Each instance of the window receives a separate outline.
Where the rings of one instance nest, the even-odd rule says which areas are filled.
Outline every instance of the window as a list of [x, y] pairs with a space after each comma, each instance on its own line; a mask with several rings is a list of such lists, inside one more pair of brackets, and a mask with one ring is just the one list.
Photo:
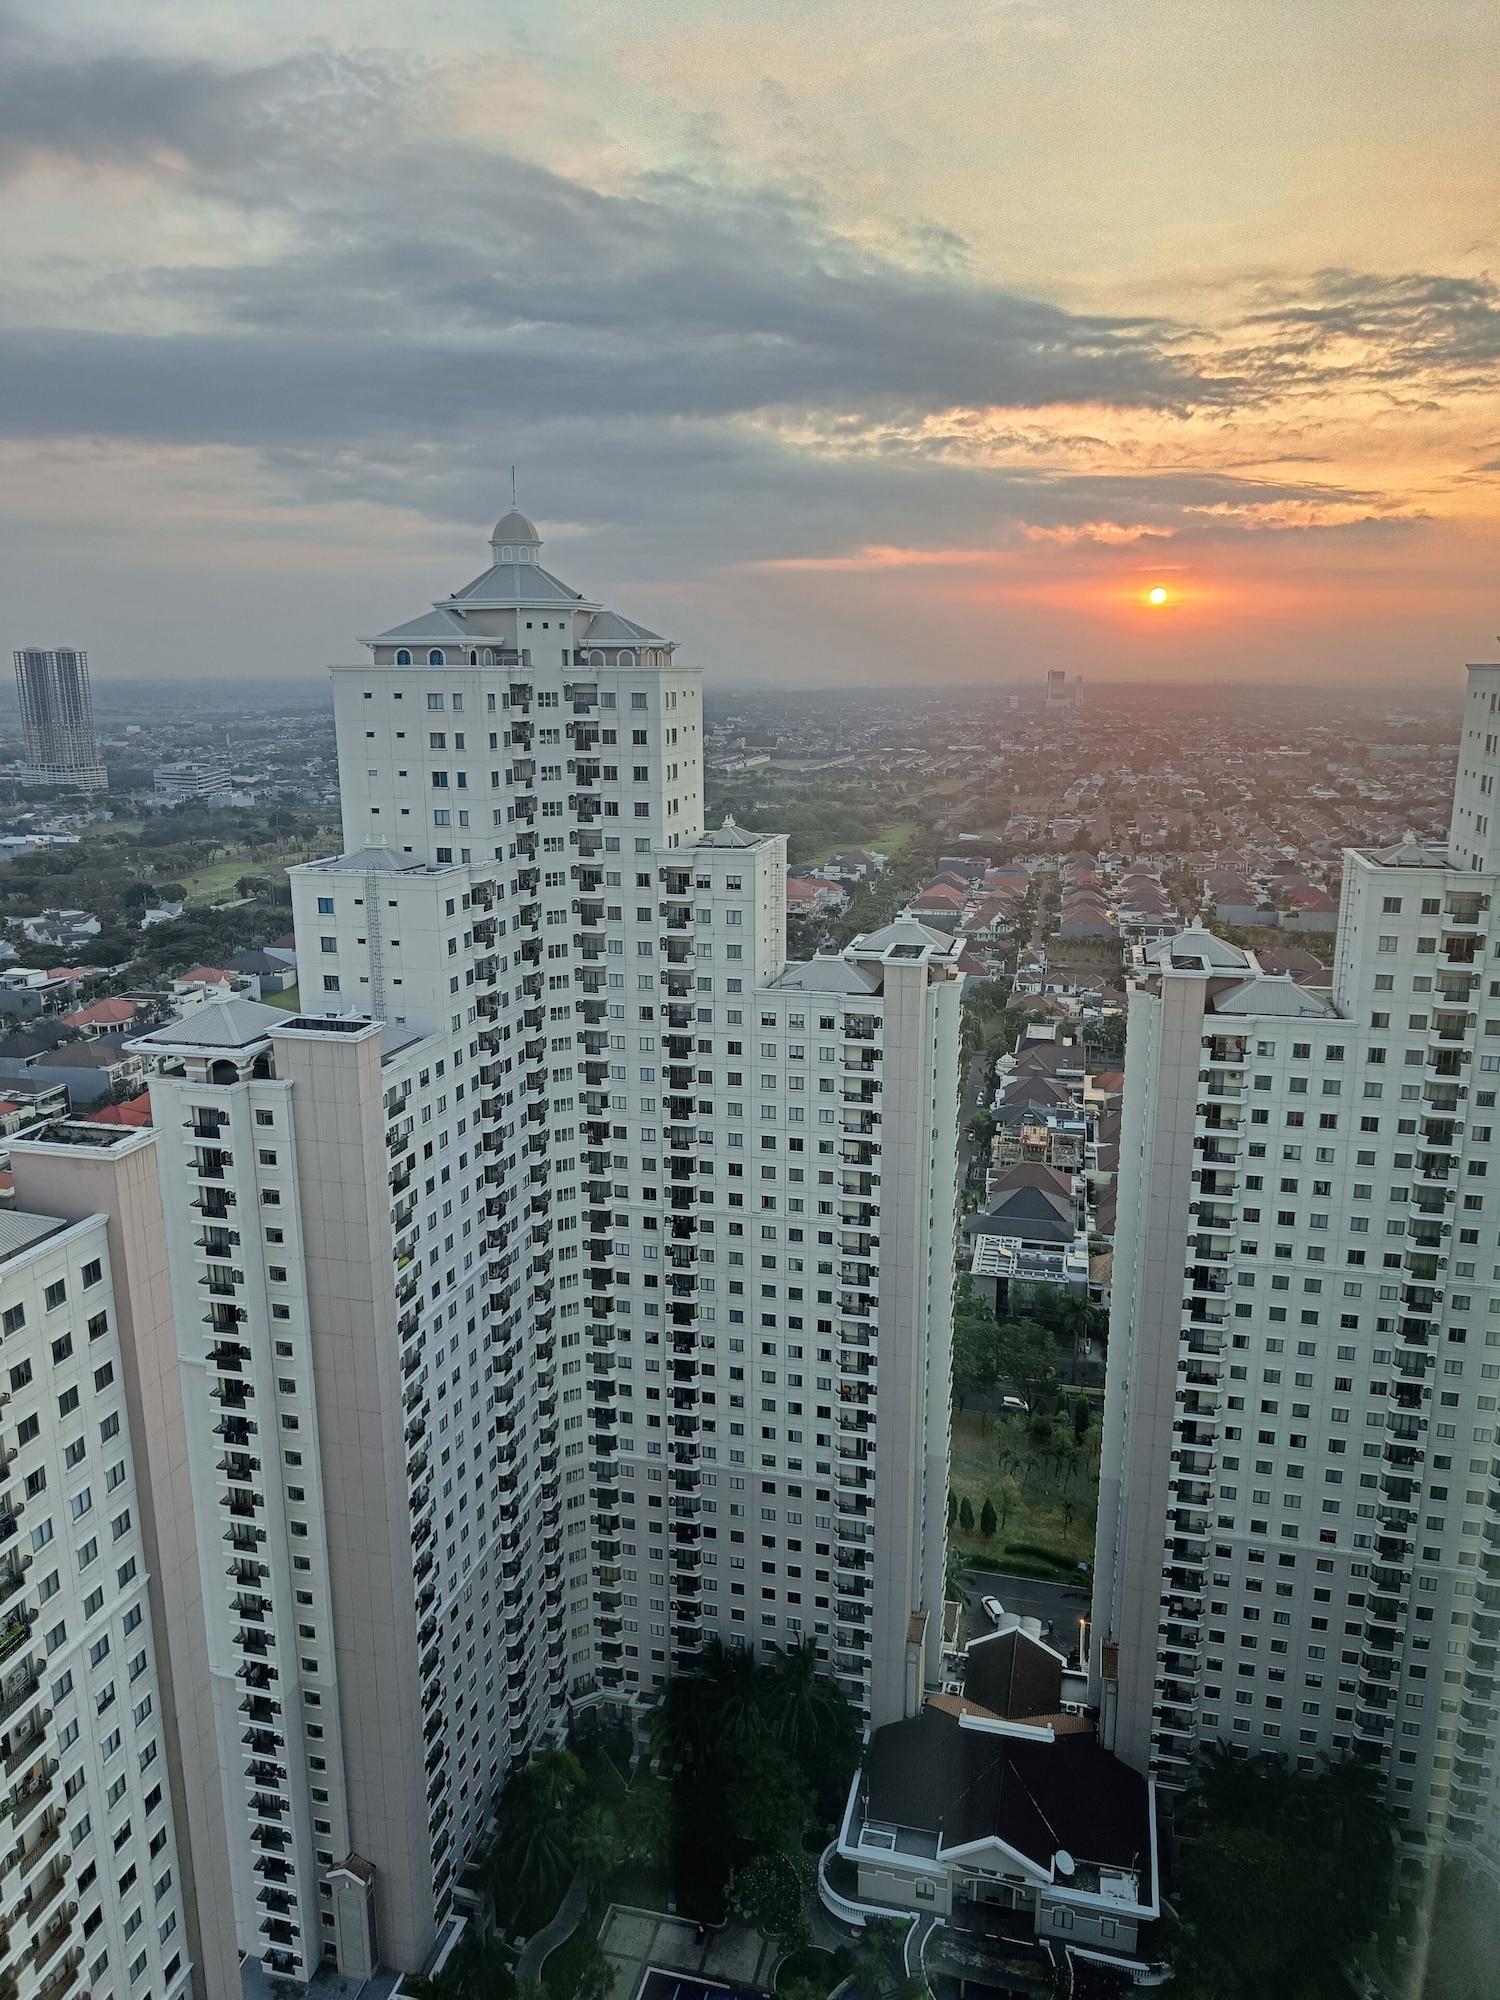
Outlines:
[[428, 650], [427, 663], [434, 666], [445, 664], [445, 654], [441, 648], [433, 648]]

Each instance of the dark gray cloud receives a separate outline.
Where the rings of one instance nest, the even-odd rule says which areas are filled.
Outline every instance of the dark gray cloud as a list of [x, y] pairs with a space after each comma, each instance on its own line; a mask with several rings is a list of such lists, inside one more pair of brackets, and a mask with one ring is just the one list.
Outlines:
[[[944, 233], [908, 264], [841, 240], [808, 194], [660, 173], [609, 192], [449, 133], [439, 81], [415, 64], [324, 52], [244, 67], [51, 46], [19, 28], [0, 2], [0, 176], [44, 155], [158, 173], [166, 186], [268, 223], [282, 247], [244, 257], [231, 230], [222, 259], [120, 274], [133, 309], [168, 331], [16, 325], [0, 333], [0, 435], [254, 449], [297, 498], [391, 501], [449, 519], [485, 514], [510, 459], [540, 470], [548, 512], [631, 543], [644, 516], [679, 535], [682, 556], [699, 562], [895, 541], [938, 547], [1102, 518], [1201, 534], [1234, 532], [1289, 507], [1378, 507], [1373, 497], [1323, 485], [1176, 470], [1107, 477], [1047, 468], [998, 470], [963, 460], [965, 413], [1068, 405], [1220, 416], [1283, 386], [1345, 371], [1351, 338], [1367, 344], [1372, 375], [1395, 382], [1397, 353], [1461, 380], [1494, 359], [1495, 293], [1441, 278], [1380, 281], [1327, 271], [1304, 290], [1263, 295], [1238, 336], [1216, 344], [1202, 330], [1148, 317], [1077, 313], [967, 276], [962, 245]], [[785, 443], [798, 430], [823, 441], [817, 450]]]
[[1243, 331], [1255, 345], [1235, 357], [1247, 375], [1290, 383], [1310, 378], [1321, 386], [1338, 379], [1397, 388], [1429, 402], [1432, 390], [1494, 389], [1500, 369], [1500, 287], [1489, 279], [1416, 272], [1386, 276], [1331, 269], [1317, 273], [1294, 290], [1280, 285], [1243, 321]]

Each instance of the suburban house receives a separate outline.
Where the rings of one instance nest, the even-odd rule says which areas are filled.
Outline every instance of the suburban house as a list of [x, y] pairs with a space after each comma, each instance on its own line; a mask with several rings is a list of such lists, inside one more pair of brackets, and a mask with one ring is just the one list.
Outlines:
[[1081, 1225], [1079, 1200], [1068, 1175], [1045, 1165], [1022, 1164], [1008, 1167], [991, 1182], [986, 1212], [965, 1217], [964, 1232], [970, 1248], [970, 1270], [976, 1294], [1002, 1317], [1015, 1308], [1010, 1287], [1044, 1283], [1085, 1291], [1088, 1285], [1088, 1233]]
[[136, 1003], [122, 996], [104, 998], [81, 1006], [63, 1016], [64, 1025], [77, 1029], [82, 1035], [89, 1036], [126, 1028], [135, 1021], [138, 1010]]
[[175, 1010], [181, 1013], [200, 1005], [229, 999], [248, 992], [248, 983], [233, 972], [222, 968], [202, 966], [193, 969], [172, 981], [172, 999]]
[[923, 1973], [986, 1983], [986, 1962], [1014, 1965], [1031, 1956], [1036, 1974], [1062, 1973], [1067, 1956], [1113, 1967], [1137, 1984], [1160, 1984], [1167, 1968], [1152, 1963], [1142, 1929], [1161, 1914], [1154, 1784], [1101, 1747], [1083, 1704], [1084, 1676], [1011, 1617], [952, 1662], [954, 1676], [918, 1712], [875, 1731], [851, 1789], [840, 1831], [819, 1864], [820, 1896], [833, 1916], [858, 1927], [876, 1916], [918, 1918], [913, 1937]]
[[785, 896], [787, 913], [791, 916], [816, 915], [841, 909], [847, 901], [846, 891], [839, 885], [830, 881], [788, 876], [786, 881]]
[[285, 992], [297, 983], [296, 964], [289, 965], [282, 959], [262, 950], [247, 950], [232, 956], [226, 969], [237, 978], [248, 982], [251, 997], [258, 1001], [265, 1001], [267, 996]]
[[100, 1036], [63, 1045], [37, 1057], [31, 1067], [32, 1072], [65, 1083], [74, 1106], [94, 1105], [140, 1092], [145, 1082], [145, 1057], [123, 1047], [117, 1035]]
[[907, 904], [904, 913], [927, 925], [951, 931], [957, 928], [966, 900], [964, 889], [952, 882], [938, 879], [930, 883]]
[[35, 916], [9, 920], [19, 926], [30, 943], [69, 947], [80, 946], [101, 933], [102, 925], [99, 918], [81, 909], [45, 909]]

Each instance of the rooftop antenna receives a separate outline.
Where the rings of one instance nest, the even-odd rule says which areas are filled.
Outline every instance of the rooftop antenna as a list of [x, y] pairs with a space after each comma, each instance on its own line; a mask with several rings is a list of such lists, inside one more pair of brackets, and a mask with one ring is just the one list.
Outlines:
[[516, 468], [513, 462], [511, 468], [512, 490], [512, 504], [514, 509], [517, 504], [517, 491]]

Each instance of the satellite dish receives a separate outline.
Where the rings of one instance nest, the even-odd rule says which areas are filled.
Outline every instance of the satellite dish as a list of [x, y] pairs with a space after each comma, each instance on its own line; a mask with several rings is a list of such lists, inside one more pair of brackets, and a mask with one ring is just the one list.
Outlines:
[[1065, 1850], [1058, 1850], [1054, 1857], [1054, 1872], [1056, 1876], [1065, 1879], [1071, 1878], [1075, 1871], [1075, 1863], [1073, 1857]]

